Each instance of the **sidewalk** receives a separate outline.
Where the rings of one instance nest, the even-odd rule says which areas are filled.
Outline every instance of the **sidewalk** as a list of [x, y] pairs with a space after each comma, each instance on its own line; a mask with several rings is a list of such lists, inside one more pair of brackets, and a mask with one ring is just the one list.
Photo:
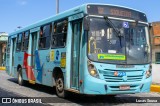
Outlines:
[[0, 67], [0, 70], [5, 71], [6, 68], [4, 67]]
[[152, 64], [152, 80], [151, 91], [154, 92], [160, 92], [160, 64]]

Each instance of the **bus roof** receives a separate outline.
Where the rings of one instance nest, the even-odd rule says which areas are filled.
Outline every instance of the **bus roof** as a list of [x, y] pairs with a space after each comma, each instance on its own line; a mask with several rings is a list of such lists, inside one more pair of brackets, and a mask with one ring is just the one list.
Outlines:
[[138, 10], [127, 7], [117, 5], [109, 4], [92, 3], [86, 3], [88, 4], [84, 4], [71, 9], [65, 11], [56, 15], [52, 16], [48, 18], [44, 19], [32, 24], [18, 30], [9, 34], [9, 36], [15, 35], [22, 32], [32, 29], [37, 28], [35, 27], [40, 27], [42, 25], [55, 21], [62, 19], [64, 19], [64, 18], [78, 13], [82, 13], [87, 14], [87, 6], [90, 5], [98, 5], [109, 6], [113, 6], [120, 7], [133, 10], [139, 12], [143, 13], [144, 14], [146, 14], [142, 12]]
[[145, 13], [139, 10], [128, 7], [123, 6], [119, 5], [109, 4], [95, 3], [91, 3], [89, 4], [90, 3], [86, 4], [86, 6], [89, 5], [100, 5], [113, 6], [120, 7], [133, 10], [139, 12], [144, 13], [145, 15]]

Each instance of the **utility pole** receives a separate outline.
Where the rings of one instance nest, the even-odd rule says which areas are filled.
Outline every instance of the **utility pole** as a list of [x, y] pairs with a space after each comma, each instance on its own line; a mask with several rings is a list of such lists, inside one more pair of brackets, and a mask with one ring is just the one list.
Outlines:
[[59, 12], [59, 0], [56, 0], [56, 14], [60, 13]]

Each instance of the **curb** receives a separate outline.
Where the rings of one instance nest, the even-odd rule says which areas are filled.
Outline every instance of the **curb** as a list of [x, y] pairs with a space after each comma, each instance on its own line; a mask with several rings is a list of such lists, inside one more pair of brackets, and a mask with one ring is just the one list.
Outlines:
[[151, 88], [151, 92], [160, 92], [160, 85], [158, 85], [152, 84], [150, 88]]
[[2, 71], [5, 71], [6, 69], [6, 67], [0, 67], [1, 72]]

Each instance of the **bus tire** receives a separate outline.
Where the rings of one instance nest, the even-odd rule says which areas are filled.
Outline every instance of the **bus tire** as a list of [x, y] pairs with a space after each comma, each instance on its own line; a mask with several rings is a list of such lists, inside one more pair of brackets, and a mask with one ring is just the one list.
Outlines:
[[24, 80], [23, 80], [21, 68], [19, 68], [18, 71], [18, 84], [22, 86], [24, 85]]
[[112, 98], [113, 98], [118, 95], [114, 94], [111, 94], [113, 95], [108, 95]]
[[66, 96], [66, 91], [64, 89], [64, 79], [62, 75], [60, 73], [56, 78], [55, 80], [56, 84], [56, 90], [57, 96], [61, 98], [65, 98]]

